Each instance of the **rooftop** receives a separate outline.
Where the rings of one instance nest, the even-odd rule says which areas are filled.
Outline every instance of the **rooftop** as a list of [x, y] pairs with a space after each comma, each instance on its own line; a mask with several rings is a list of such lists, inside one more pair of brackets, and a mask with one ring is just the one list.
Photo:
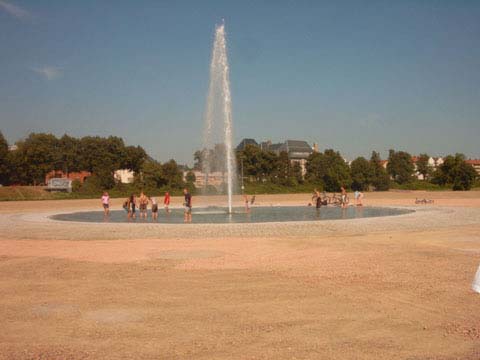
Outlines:
[[258, 144], [255, 139], [249, 138], [244, 138], [239, 144], [236, 149], [238, 151], [244, 150], [247, 145], [251, 145], [258, 146]]

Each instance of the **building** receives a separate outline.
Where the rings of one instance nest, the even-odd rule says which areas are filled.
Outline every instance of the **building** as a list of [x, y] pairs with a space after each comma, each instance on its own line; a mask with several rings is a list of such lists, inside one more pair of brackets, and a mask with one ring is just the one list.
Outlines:
[[[208, 182], [208, 185], [213, 186], [220, 189], [225, 182], [226, 178], [226, 173], [220, 172], [210, 172], [207, 179], [206, 174], [200, 171], [195, 171], [195, 170], [191, 172], [193, 172], [195, 176], [195, 180], [194, 185], [196, 188], [200, 188], [204, 187]], [[183, 178], [186, 182], [186, 176], [189, 171], [183, 171]]]
[[269, 140], [265, 141], [264, 141], [260, 143], [260, 146], [261, 150], [266, 151], [268, 151], [271, 146], [272, 146], [272, 142]]
[[116, 182], [122, 183], [126, 184], [135, 182], [134, 181], [134, 177], [135, 173], [131, 170], [127, 169], [119, 169], [114, 172], [114, 178]]
[[87, 171], [74, 172], [70, 172], [66, 174], [63, 171], [59, 170], [51, 170], [45, 177], [45, 184], [48, 184], [50, 179], [57, 178], [68, 179], [72, 181], [77, 180], [81, 183], [84, 183], [87, 178], [92, 175], [92, 173]]
[[18, 148], [18, 146], [14, 144], [15, 145], [9, 145], [8, 148], [9, 151], [16, 151]]
[[464, 161], [467, 162], [465, 163], [472, 165], [476, 171], [479, 176], [480, 176], [480, 159], [469, 159]]
[[244, 138], [239, 144], [236, 148], [237, 151], [243, 151], [247, 145], [259, 146], [257, 142], [253, 139], [249, 138]]
[[292, 164], [296, 163], [300, 164], [302, 171], [302, 175], [306, 175], [306, 165], [308, 157], [315, 151], [306, 141], [298, 140], [287, 140], [282, 143], [272, 144], [268, 147], [268, 151], [272, 151], [278, 155], [282, 152], [286, 152], [290, 161]]
[[282, 152], [286, 152], [288, 155], [288, 157], [292, 164], [299, 163], [302, 170], [302, 174], [305, 175], [306, 173], [306, 163], [308, 158], [314, 151], [318, 151], [318, 145], [315, 143], [313, 149], [306, 141], [298, 140], [287, 140], [281, 143], [273, 143], [269, 140], [261, 142], [260, 145], [253, 139], [244, 138], [237, 147], [237, 151], [242, 150], [249, 144], [260, 147], [261, 150], [266, 151], [270, 151], [278, 155]]
[[[429, 167], [430, 167], [432, 172], [436, 170], [442, 163], [443, 165], [443, 158], [439, 157], [429, 157], [427, 162]], [[419, 180], [425, 180], [423, 174], [418, 173], [417, 161], [418, 163], [419, 157], [417, 156], [412, 156], [412, 161], [414, 165], [415, 175]]]

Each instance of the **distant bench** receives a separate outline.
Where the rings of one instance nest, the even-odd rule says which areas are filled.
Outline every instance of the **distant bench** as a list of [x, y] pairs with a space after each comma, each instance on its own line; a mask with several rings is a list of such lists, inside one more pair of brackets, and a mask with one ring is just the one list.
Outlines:
[[49, 191], [72, 192], [72, 180], [64, 178], [51, 178], [50, 180], [49, 178], [47, 185], [46, 190]]

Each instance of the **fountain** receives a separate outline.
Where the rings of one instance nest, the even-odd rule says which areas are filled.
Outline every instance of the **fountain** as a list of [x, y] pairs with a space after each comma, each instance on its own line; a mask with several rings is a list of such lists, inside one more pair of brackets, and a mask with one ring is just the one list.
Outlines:
[[[204, 128], [203, 145], [203, 149], [210, 149], [214, 146], [216, 131], [222, 130], [223, 139], [221, 140], [225, 146], [225, 167], [227, 178], [228, 214], [232, 213], [232, 201], [233, 183], [236, 171], [235, 160], [232, 145], [233, 132], [232, 125], [232, 107], [229, 76], [229, 67], [228, 62], [224, 20], [221, 24], [216, 26], [215, 32], [215, 36], [210, 67], [210, 79], [205, 113], [204, 118], [205, 123]], [[207, 150], [207, 154], [202, 163], [202, 168], [208, 183], [208, 175], [211, 170], [211, 161]]]
[[[228, 214], [226, 214], [223, 208], [202, 207], [196, 208], [193, 214], [195, 223], [215, 224], [232, 223], [258, 223], [299, 221], [306, 222], [311, 221], [351, 219], [409, 214], [414, 210], [391, 208], [370, 207], [360, 208], [352, 207], [345, 209], [329, 206], [321, 209], [305, 206], [255, 206], [252, 210], [247, 212], [242, 208], [238, 208], [232, 211], [232, 200], [233, 184], [235, 177], [235, 159], [232, 146], [232, 107], [229, 77], [229, 71], [224, 21], [215, 28], [215, 37], [210, 68], [210, 79], [204, 119], [205, 123], [203, 139], [203, 149], [207, 150], [202, 157], [202, 169], [208, 180], [208, 175], [215, 166], [216, 170], [220, 168], [227, 176]], [[88, 211], [53, 215], [49, 218], [56, 220], [86, 222], [103, 222], [107, 221], [113, 223], [132, 222], [132, 219], [128, 219], [124, 210], [112, 210], [106, 219], [103, 211]], [[172, 208], [169, 213], [156, 219], [133, 220], [133, 222], [144, 223], [157, 223], [184, 224], [184, 208]], [[222, 155], [220, 162], [217, 157], [213, 164], [208, 151], [214, 148], [215, 144], [220, 146]], [[475, 290], [480, 289], [480, 274], [475, 281]]]

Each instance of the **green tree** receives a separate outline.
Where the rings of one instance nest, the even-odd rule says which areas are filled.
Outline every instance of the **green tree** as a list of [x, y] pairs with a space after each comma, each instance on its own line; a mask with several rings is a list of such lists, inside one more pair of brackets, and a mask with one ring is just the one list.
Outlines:
[[239, 174], [241, 171], [242, 166], [243, 168], [243, 172], [244, 176], [257, 178], [260, 172], [258, 165], [260, 161], [261, 154], [261, 149], [255, 146], [247, 144], [243, 150], [236, 153], [237, 157], [237, 166], [239, 166]]
[[162, 165], [162, 169], [163, 175], [166, 181], [168, 186], [172, 188], [180, 188], [184, 186], [183, 177], [182, 171], [179, 168], [175, 160], [171, 159], [171, 160], [167, 162]]
[[[117, 137], [102, 138], [97, 136], [96, 137], [88, 136], [80, 139], [79, 146], [81, 151], [80, 164], [81, 169], [92, 172], [98, 180], [99, 187], [108, 189], [114, 186], [113, 172], [121, 167], [121, 161], [125, 156], [125, 147], [122, 139]], [[94, 183], [93, 178], [91, 183]]]
[[470, 190], [474, 183], [477, 176], [475, 169], [469, 164], [465, 163], [465, 155], [457, 153], [455, 156], [449, 155], [444, 159], [444, 163], [440, 165], [434, 175], [433, 182], [442, 185], [450, 184], [453, 190]]
[[[43, 183], [46, 174], [52, 170], [61, 170], [65, 173], [84, 170], [92, 172], [96, 177], [90, 181], [90, 187], [97, 186], [104, 188], [110, 188], [114, 185], [113, 172], [118, 169], [125, 168], [138, 172], [142, 167], [147, 155], [141, 147], [125, 146], [123, 139], [113, 136], [107, 138], [89, 136], [78, 139], [65, 134], [59, 140], [53, 134], [32, 133], [25, 140], [17, 142], [18, 150], [7, 152], [7, 158], [10, 170], [8, 176], [8, 182], [18, 184], [36, 184]], [[0, 153], [2, 147], [0, 144]]]
[[60, 155], [55, 166], [56, 170], [62, 170], [66, 174], [73, 172], [81, 171], [80, 162], [81, 154], [80, 143], [79, 139], [70, 136], [65, 133], [59, 140], [59, 147]]
[[359, 157], [352, 161], [350, 168], [352, 180], [352, 189], [357, 190], [364, 191], [369, 189], [369, 186], [373, 184], [375, 175], [373, 167], [371, 163], [363, 157]]
[[287, 184], [290, 176], [291, 174], [291, 166], [289, 156], [288, 158], [288, 153], [284, 151], [282, 151], [279, 155], [277, 161], [277, 166], [275, 167], [274, 176], [278, 183], [283, 184]]
[[278, 156], [274, 152], [268, 151], [264, 151], [260, 150], [260, 163], [258, 164], [260, 169], [261, 180], [268, 180], [272, 181], [276, 174], [278, 163]]
[[201, 171], [203, 170], [204, 159], [206, 155], [205, 154], [207, 150], [205, 149], [201, 150], [199, 150], [195, 151], [194, 156], [194, 170]]
[[400, 184], [404, 184], [409, 182], [413, 180], [414, 166], [411, 155], [408, 153], [403, 151], [399, 151], [389, 150], [389, 155], [387, 167], [387, 171], [396, 182]]
[[143, 167], [144, 163], [147, 159], [147, 155], [145, 151], [142, 147], [138, 146], [127, 146], [124, 150], [125, 155], [123, 159], [124, 160], [120, 159], [120, 164], [118, 165], [122, 168], [131, 170], [135, 172], [139, 172]]
[[378, 152], [372, 150], [372, 154], [370, 159], [370, 163], [372, 170], [373, 174], [372, 183], [376, 191], [385, 191], [389, 189], [390, 185], [390, 180], [389, 176], [386, 171], [386, 170], [382, 165], [380, 156]]
[[167, 185], [168, 182], [164, 175], [163, 170], [163, 166], [159, 162], [149, 159], [144, 162], [141, 172], [142, 175], [141, 178], [143, 182], [142, 185], [146, 187], [153, 188], [159, 188], [163, 186]]
[[291, 176], [296, 182], [300, 184], [304, 182], [302, 168], [299, 162], [295, 162], [291, 168]]
[[416, 165], [416, 169], [419, 174], [423, 176], [423, 180], [427, 180], [431, 175], [433, 171], [432, 167], [430, 166], [428, 162], [430, 157], [427, 154], [423, 153], [425, 154], [420, 154], [417, 160]]
[[107, 138], [87, 136], [80, 139], [78, 145], [80, 153], [78, 163], [78, 168], [84, 170], [90, 171], [97, 176], [102, 188], [111, 188], [114, 184], [113, 174], [115, 170], [122, 169], [129, 169], [138, 173], [147, 157], [144, 149], [138, 146], [125, 146], [123, 139], [113, 136]]
[[28, 165], [25, 160], [20, 149], [22, 145], [22, 141], [17, 141], [16, 145], [17, 145], [18, 149], [13, 151], [9, 152], [7, 160], [9, 165], [8, 178], [8, 183], [11, 184], [21, 185], [25, 185], [29, 184], [28, 177]]
[[244, 176], [253, 178], [257, 181], [266, 180], [273, 180], [278, 174], [278, 157], [275, 153], [268, 151], [264, 151], [254, 145], [249, 144], [245, 146], [244, 150], [237, 152], [237, 164], [239, 168], [239, 174], [241, 171], [242, 163]]
[[89, 171], [94, 173], [106, 167], [108, 171], [115, 171], [115, 166], [112, 154], [109, 153], [104, 141], [101, 137], [95, 136], [87, 136], [80, 139], [79, 144], [80, 151], [79, 166], [83, 170]]
[[327, 149], [322, 153], [312, 153], [308, 158], [306, 167], [307, 169], [307, 178], [312, 182], [320, 185], [327, 191], [336, 192], [334, 191], [339, 191], [341, 186], [348, 187], [351, 185], [350, 169], [341, 155], [337, 152], [331, 149]]
[[18, 144], [18, 157], [14, 160], [18, 162], [19, 170], [25, 173], [23, 174], [19, 174], [23, 184], [44, 184], [46, 174], [55, 168], [59, 161], [61, 154], [58, 140], [54, 135], [45, 133], [32, 133], [22, 142]]
[[4, 185], [8, 183], [9, 167], [9, 155], [8, 144], [2, 132], [0, 130], [0, 185]]
[[188, 171], [185, 177], [187, 183], [191, 183], [191, 184], [195, 183], [196, 179], [195, 173], [194, 172], [190, 170], [191, 171]]

